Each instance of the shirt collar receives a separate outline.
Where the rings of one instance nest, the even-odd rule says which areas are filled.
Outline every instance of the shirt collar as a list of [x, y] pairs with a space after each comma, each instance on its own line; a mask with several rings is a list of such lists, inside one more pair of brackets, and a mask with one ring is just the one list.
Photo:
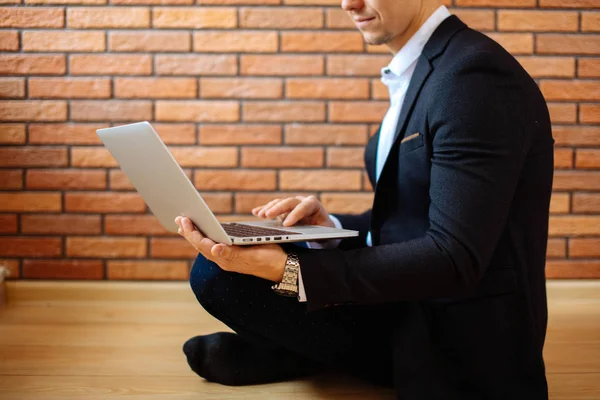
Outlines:
[[446, 6], [440, 6], [426, 21], [419, 29], [398, 52], [393, 58], [388, 66], [382, 69], [382, 78], [390, 78], [402, 75], [421, 54], [427, 42], [437, 28], [445, 19], [451, 15]]

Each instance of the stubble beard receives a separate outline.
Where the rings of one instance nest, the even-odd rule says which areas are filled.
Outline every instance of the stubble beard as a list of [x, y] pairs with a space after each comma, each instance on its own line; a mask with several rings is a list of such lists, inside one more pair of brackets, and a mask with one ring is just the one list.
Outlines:
[[387, 32], [382, 34], [375, 37], [370, 37], [363, 35], [364, 41], [369, 45], [382, 45], [388, 43], [393, 39], [393, 35]]

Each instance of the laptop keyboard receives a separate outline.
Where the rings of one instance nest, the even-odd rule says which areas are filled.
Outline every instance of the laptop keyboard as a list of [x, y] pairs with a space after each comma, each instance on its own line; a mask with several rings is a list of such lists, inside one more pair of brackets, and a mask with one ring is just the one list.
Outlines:
[[227, 224], [222, 224], [222, 226], [228, 235], [238, 237], [257, 237], [264, 236], [287, 235], [301, 235], [302, 233], [288, 231], [254, 226], [234, 223], [229, 223]]

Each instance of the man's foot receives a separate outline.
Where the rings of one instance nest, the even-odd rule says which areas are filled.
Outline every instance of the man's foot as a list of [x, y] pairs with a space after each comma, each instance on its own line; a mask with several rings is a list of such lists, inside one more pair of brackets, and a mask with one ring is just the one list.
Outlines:
[[208, 335], [193, 337], [184, 344], [183, 351], [192, 370], [206, 380], [232, 386], [260, 384], [282, 381], [310, 375], [319, 372], [319, 364], [295, 355], [285, 350], [280, 351], [257, 347], [236, 334], [227, 332], [221, 332]]

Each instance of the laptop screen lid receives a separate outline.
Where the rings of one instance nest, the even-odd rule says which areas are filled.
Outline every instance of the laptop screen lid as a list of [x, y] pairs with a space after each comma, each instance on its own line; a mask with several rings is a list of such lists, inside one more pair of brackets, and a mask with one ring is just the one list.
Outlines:
[[167, 147], [148, 121], [96, 130], [98, 135], [106, 148], [116, 160], [123, 171], [164, 228], [171, 232], [177, 232], [178, 227], [174, 220], [177, 216], [185, 216], [191, 219], [194, 223], [204, 234], [217, 243], [232, 244], [231, 240], [183, 170], [169, 151]]

